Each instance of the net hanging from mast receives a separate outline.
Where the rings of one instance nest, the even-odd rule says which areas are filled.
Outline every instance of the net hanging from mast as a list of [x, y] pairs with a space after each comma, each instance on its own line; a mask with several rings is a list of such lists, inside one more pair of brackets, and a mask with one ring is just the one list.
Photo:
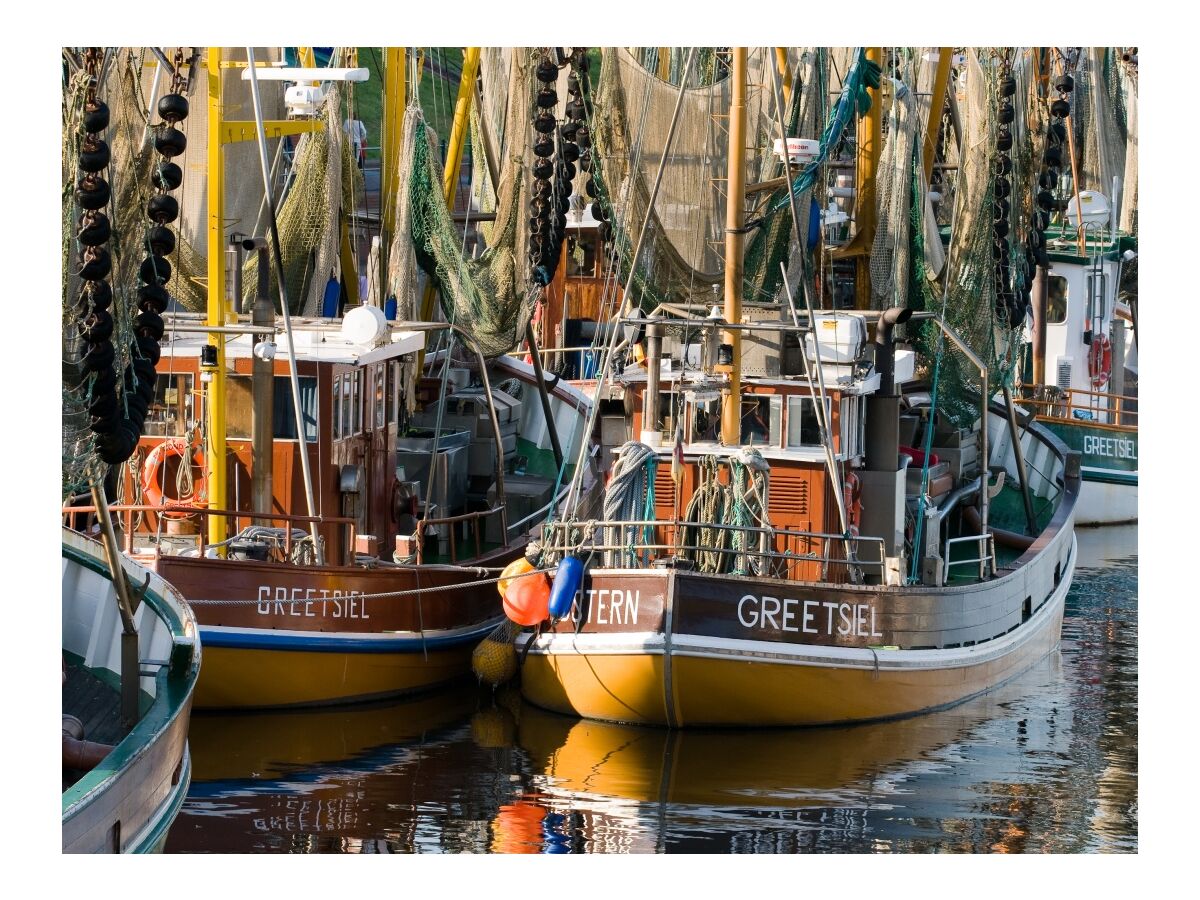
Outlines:
[[[538, 291], [530, 291], [525, 248], [527, 227], [525, 212], [528, 203], [524, 142], [506, 145], [500, 167], [496, 216], [487, 248], [478, 259], [467, 258], [443, 193], [443, 171], [436, 134], [427, 123], [419, 106], [413, 105], [405, 113], [397, 203], [398, 219], [389, 259], [388, 283], [398, 303], [398, 318], [419, 318], [416, 301], [420, 269], [437, 278], [444, 316], [470, 333], [487, 359], [515, 350], [523, 339]], [[527, 50], [518, 50], [510, 68], [509, 98], [505, 133], [513, 136], [529, 134], [533, 55]]]

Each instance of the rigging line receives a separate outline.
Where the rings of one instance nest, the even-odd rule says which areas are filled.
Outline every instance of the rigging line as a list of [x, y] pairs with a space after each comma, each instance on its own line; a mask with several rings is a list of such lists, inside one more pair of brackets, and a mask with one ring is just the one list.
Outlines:
[[[586, 427], [583, 434], [591, 434], [600, 405], [600, 397], [609, 371], [612, 355], [620, 330], [616, 327], [621, 312], [627, 305], [637, 263], [661, 182], [668, 153], [676, 133], [684, 98], [688, 76], [694, 62], [697, 48], [691, 47], [686, 61], [666, 142], [631, 261], [631, 276], [627, 282], [612, 331], [612, 335], [605, 353]], [[586, 440], [582, 442], [577, 460], [573, 496], [569, 493], [567, 508], [572, 509], [577, 502], [582, 483], [581, 473], [588, 444]], [[657, 390], [658, 386], [654, 384], [653, 389]]]
[[[832, 439], [828, 421], [829, 412], [824, 380], [820, 347], [815, 331], [816, 318], [804, 271], [804, 255], [799, 228], [799, 219], [793, 180], [788, 180], [787, 190], [792, 213], [793, 233], [799, 247], [798, 262], [810, 329], [814, 336], [815, 362], [820, 401], [817, 405], [817, 416], [834, 496], [843, 533], [846, 537], [847, 560], [855, 559], [849, 540], [849, 526], [843, 493], [841, 489], [842, 477], [832, 450]], [[771, 82], [775, 100], [776, 120], [782, 140], [786, 159], [786, 130], [782, 116], [781, 95], [778, 69], [769, 67], [771, 71]], [[786, 264], [781, 261], [780, 267], [794, 325], [799, 325], [794, 299], [787, 278]], [[812, 391], [812, 373], [803, 339], [799, 342], [801, 356]]]
[[[265, 194], [268, 198], [270, 213], [269, 221], [275, 262], [277, 269], [277, 283], [282, 314], [289, 347], [290, 380], [293, 404], [296, 416], [297, 436], [302, 466], [307, 505], [310, 516], [316, 516], [309, 457], [307, 450], [306, 427], [303, 416], [295, 356], [296, 354], [287, 295], [286, 279], [279, 239], [275, 208], [271, 189], [261, 97], [259, 92], [253, 47], [246, 48], [253, 106], [258, 138], [258, 147]], [[323, 564], [324, 560], [317, 525], [314, 521], [310, 526], [314, 544], [314, 551], [319, 564]]]

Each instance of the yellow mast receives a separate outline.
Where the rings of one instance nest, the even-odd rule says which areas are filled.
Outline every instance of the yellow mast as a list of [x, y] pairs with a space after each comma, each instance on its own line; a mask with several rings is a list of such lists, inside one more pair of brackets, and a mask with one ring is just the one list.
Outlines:
[[[857, 133], [858, 141], [858, 159], [856, 170], [855, 214], [856, 232], [854, 242], [857, 246], [856, 297], [856, 309], [869, 309], [871, 296], [870, 263], [870, 251], [874, 240], [877, 222], [876, 205], [876, 180], [882, 147], [882, 114], [879, 89], [868, 88], [874, 93], [869, 111], [860, 120]], [[882, 66], [882, 48], [872, 47], [866, 50], [866, 59]]]
[[941, 122], [953, 53], [953, 47], [940, 47], [939, 54], [923, 150], [924, 175], [927, 184], [931, 178], [937, 146], [937, 137]]
[[[788, 63], [787, 48], [783, 47], [775, 47], [777, 69], [781, 76], [783, 105], [785, 110], [791, 106], [792, 77]], [[785, 112], [782, 118], [786, 121], [787, 116]]]
[[[724, 317], [727, 324], [739, 325], [741, 321], [743, 262], [742, 257], [743, 235], [739, 233], [742, 227], [745, 191], [745, 169], [744, 160], [746, 117], [746, 47], [732, 49], [732, 100], [729, 116], [729, 135], [725, 251], [725, 292]], [[741, 432], [740, 359], [740, 330], [723, 330], [722, 343], [732, 346], [732, 364], [729, 369], [728, 393], [724, 397], [721, 420], [722, 442], [727, 445], [739, 445]]]
[[[207, 192], [208, 234], [207, 283], [207, 325], [216, 328], [224, 326], [232, 311], [225, 297], [224, 249], [225, 245], [223, 147], [227, 144], [257, 138], [254, 120], [224, 120], [221, 93], [221, 73], [223, 68], [244, 68], [247, 63], [222, 60], [222, 47], [210, 47], [207, 52], [208, 121]], [[225, 350], [225, 339], [222, 333], [213, 330], [208, 336], [208, 343], [216, 348], [216, 366], [202, 366], [202, 372], [211, 375], [206, 394], [207, 432], [205, 459], [209, 508], [227, 509]], [[317, 130], [324, 126], [321, 120], [264, 121], [265, 134], [270, 139]], [[208, 516], [208, 543], [218, 543], [227, 537], [226, 517]], [[311, 48], [302, 48], [301, 59], [305, 60], [304, 49], [308, 49], [307, 65], [312, 63]]]
[[[220, 327], [225, 324], [225, 297], [223, 197], [221, 70], [222, 51], [220, 47], [209, 47], [207, 55], [208, 116], [208, 178], [207, 325]], [[206, 406], [208, 414], [207, 442], [205, 453], [209, 507], [226, 509], [226, 491], [225, 352], [224, 334], [210, 331], [207, 342], [216, 348], [216, 369], [204, 368], [211, 375]], [[208, 543], [219, 543], [226, 538], [226, 522], [223, 517], [209, 516], [207, 520]]]

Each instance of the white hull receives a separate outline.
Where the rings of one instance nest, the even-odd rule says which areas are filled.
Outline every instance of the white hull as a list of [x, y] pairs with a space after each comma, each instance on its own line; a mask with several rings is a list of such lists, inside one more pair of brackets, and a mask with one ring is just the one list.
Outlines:
[[1136, 522], [1138, 518], [1138, 488], [1136, 484], [1119, 484], [1088, 480], [1088, 473], [1085, 469], [1079, 498], [1076, 508], [1076, 525], [1083, 526], [1112, 525]]

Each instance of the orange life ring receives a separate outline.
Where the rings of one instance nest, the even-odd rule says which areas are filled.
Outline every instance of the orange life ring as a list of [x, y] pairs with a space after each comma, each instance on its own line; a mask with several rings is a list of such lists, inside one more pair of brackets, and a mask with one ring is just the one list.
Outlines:
[[847, 515], [847, 522], [848, 528], [853, 535], [857, 536], [860, 523], [862, 510], [861, 495], [861, 481], [855, 472], [849, 470], [845, 476], [843, 488], [844, 503]]
[[1088, 370], [1092, 386], [1096, 389], [1102, 389], [1108, 382], [1112, 367], [1112, 351], [1110, 339], [1105, 335], [1094, 336], [1089, 348], [1088, 359]]
[[148, 504], [162, 508], [162, 516], [177, 519], [186, 518], [192, 509], [205, 505], [207, 496], [203, 453], [199, 448], [191, 455], [191, 464], [201, 469], [201, 474], [195, 479], [192, 497], [185, 500], [165, 497], [160, 484], [159, 470], [170, 456], [185, 457], [191, 447], [186, 440], [179, 438], [170, 438], [155, 446], [147, 456], [141, 475], [141, 484], [143, 496]]

